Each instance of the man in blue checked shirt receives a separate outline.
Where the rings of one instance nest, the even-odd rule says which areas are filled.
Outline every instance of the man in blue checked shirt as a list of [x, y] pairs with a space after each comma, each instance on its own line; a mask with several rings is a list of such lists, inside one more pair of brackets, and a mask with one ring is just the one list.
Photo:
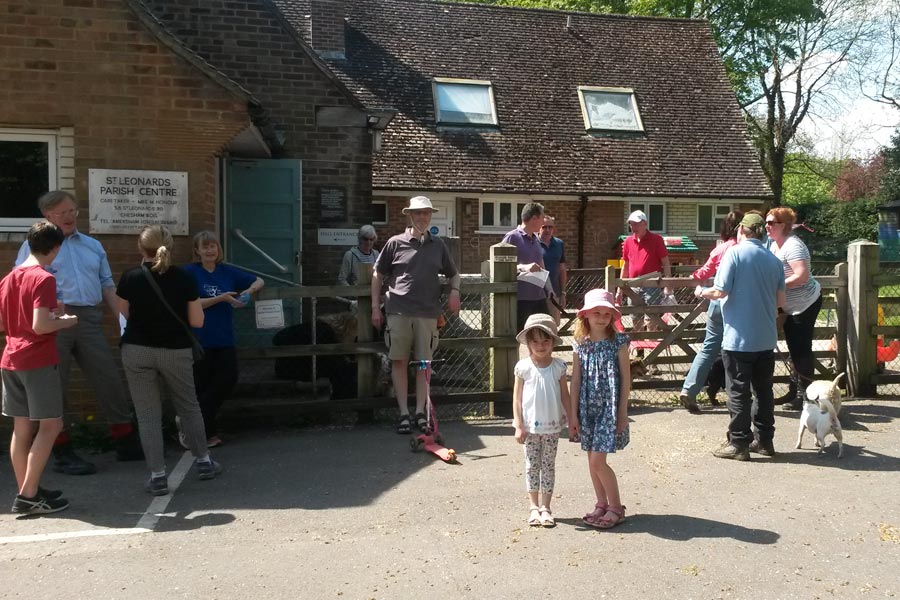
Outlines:
[[[38, 200], [39, 209], [46, 219], [63, 230], [65, 239], [57, 256], [48, 268], [56, 277], [58, 299], [66, 313], [78, 316], [78, 326], [58, 332], [59, 370], [64, 396], [67, 390], [71, 363], [73, 357], [87, 378], [110, 425], [110, 433], [116, 445], [117, 460], [139, 460], [143, 458], [133, 424], [131, 407], [108, 342], [103, 333], [103, 304], [104, 300], [117, 315], [116, 290], [106, 253], [99, 241], [78, 231], [76, 223], [79, 212], [77, 203], [73, 195], [64, 191], [51, 191]], [[85, 475], [95, 473], [96, 467], [76, 454], [73, 449], [67, 432], [63, 431], [54, 444], [55, 471], [73, 475]], [[21, 247], [16, 262], [17, 266], [30, 255], [27, 240]]]

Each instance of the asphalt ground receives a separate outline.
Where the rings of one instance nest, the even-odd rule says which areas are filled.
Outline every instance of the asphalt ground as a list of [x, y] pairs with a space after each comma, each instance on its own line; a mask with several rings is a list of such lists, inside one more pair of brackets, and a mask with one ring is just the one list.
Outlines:
[[[429, 453], [416, 454], [389, 425], [362, 425], [351, 429], [253, 430], [231, 433], [215, 455], [225, 469], [219, 479], [200, 482], [180, 447], [169, 449], [171, 495], [153, 499], [142, 490], [146, 474], [142, 463], [116, 463], [111, 454], [95, 456], [100, 472], [77, 478], [48, 472], [43, 486], [63, 488], [73, 507], [55, 515], [33, 518], [0, 513], [0, 598], [204, 598], [386, 598], [704, 598], [882, 598], [900, 595], [900, 403], [895, 399], [845, 401], [845, 458], [836, 459], [836, 445], [817, 455], [808, 433], [802, 450], [794, 450], [799, 414], [777, 413], [774, 460], [755, 456], [748, 464], [716, 459], [710, 453], [724, 438], [727, 414], [723, 408], [696, 416], [679, 409], [646, 407], [631, 411], [632, 445], [609, 459], [619, 478], [629, 520], [610, 532], [584, 527], [579, 518], [594, 505], [584, 455], [578, 444], [560, 441], [553, 509], [559, 525], [553, 529], [528, 528], [522, 452], [505, 420], [448, 422], [441, 431], [459, 455], [458, 464], [445, 464]], [[11, 505], [14, 486], [6, 456], [0, 467], [0, 488]]]

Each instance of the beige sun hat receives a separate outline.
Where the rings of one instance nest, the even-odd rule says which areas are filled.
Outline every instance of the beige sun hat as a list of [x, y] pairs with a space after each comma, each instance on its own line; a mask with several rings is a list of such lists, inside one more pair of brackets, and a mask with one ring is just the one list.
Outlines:
[[534, 328], [541, 329], [553, 338], [555, 345], [561, 345], [562, 341], [557, 332], [557, 326], [553, 318], [549, 314], [539, 313], [529, 315], [523, 329], [516, 337], [517, 342], [523, 344], [527, 344], [527, 335], [529, 331]]
[[409, 199], [409, 206], [402, 209], [402, 213], [406, 214], [410, 211], [416, 210], [429, 209], [434, 213], [439, 211], [439, 209], [433, 207], [432, 202], [428, 197], [422, 196], [417, 196]]

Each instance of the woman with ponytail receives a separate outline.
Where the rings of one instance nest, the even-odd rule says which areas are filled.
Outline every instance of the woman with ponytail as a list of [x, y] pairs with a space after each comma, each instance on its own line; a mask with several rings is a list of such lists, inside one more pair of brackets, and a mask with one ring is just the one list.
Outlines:
[[173, 237], [163, 225], [146, 226], [139, 235], [138, 246], [142, 259], [141, 265], [124, 272], [117, 287], [121, 313], [128, 321], [123, 335], [121, 355], [139, 426], [140, 437], [150, 474], [145, 488], [153, 495], [166, 495], [168, 491], [162, 427], [162, 405], [158, 380], [160, 376], [165, 381], [185, 436], [185, 440], [195, 458], [199, 479], [213, 479], [220, 471], [219, 465], [211, 459], [207, 446], [203, 420], [195, 392], [192, 366], [193, 360], [191, 327], [203, 327], [203, 312], [194, 278], [172, 263]]

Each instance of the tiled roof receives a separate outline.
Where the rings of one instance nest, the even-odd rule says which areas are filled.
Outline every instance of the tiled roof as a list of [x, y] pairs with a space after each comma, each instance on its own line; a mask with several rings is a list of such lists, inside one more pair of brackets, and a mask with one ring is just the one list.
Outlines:
[[[376, 155], [373, 178], [374, 188], [642, 196], [711, 197], [761, 199], [771, 195], [706, 21], [624, 17], [419, 0], [347, 0], [347, 60], [328, 63], [361, 102], [371, 107], [395, 107], [400, 111], [385, 131], [382, 150]], [[434, 76], [490, 80], [494, 88], [499, 124], [497, 129], [435, 128], [431, 83]], [[645, 130], [641, 135], [587, 135], [576, 90], [579, 85], [634, 88]], [[297, 23], [309, 0], [275, 0], [289, 22]], [[571, 30], [565, 26], [571, 14]]]

